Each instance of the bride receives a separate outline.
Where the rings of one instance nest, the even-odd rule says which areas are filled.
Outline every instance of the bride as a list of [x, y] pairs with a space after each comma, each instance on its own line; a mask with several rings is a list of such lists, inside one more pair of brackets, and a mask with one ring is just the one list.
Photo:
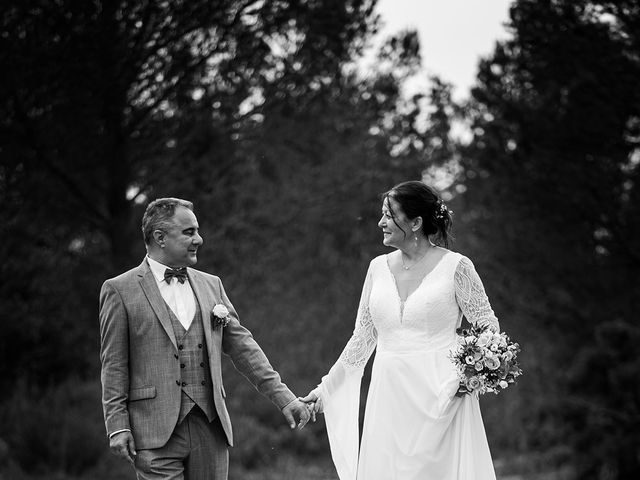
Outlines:
[[[324, 412], [333, 460], [341, 480], [495, 480], [494, 470], [481, 416], [478, 399], [475, 395], [456, 396], [459, 380], [448, 354], [456, 342], [456, 330], [464, 316], [468, 321], [499, 331], [499, 325], [472, 262], [462, 255], [436, 245], [431, 240], [447, 245], [451, 223], [450, 213], [433, 189], [418, 180], [398, 184], [384, 195], [381, 218], [378, 225], [383, 231], [384, 245], [397, 249], [391, 253], [374, 258], [369, 265], [359, 306], [354, 332], [339, 358], [318, 386], [302, 399], [310, 405], [313, 413]], [[358, 419], [360, 386], [363, 369], [375, 348], [376, 353], [366, 406], [361, 444], [359, 445]]]

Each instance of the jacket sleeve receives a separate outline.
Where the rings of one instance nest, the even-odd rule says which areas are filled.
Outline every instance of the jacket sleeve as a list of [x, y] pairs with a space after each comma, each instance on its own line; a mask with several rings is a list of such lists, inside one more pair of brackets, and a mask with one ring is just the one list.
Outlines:
[[127, 405], [129, 386], [128, 317], [121, 296], [114, 286], [107, 281], [103, 284], [100, 294], [100, 308], [99, 312], [101, 345], [100, 346], [102, 397], [103, 409], [107, 436], [119, 430], [130, 429], [129, 416]]
[[231, 319], [228, 325], [223, 329], [222, 348], [224, 353], [230, 356], [236, 369], [254, 385], [256, 389], [269, 398], [280, 410], [297, 398], [282, 381], [279, 374], [274, 370], [266, 356], [248, 329], [241, 325], [236, 311], [228, 297], [221, 281], [218, 278], [220, 297], [229, 310]]

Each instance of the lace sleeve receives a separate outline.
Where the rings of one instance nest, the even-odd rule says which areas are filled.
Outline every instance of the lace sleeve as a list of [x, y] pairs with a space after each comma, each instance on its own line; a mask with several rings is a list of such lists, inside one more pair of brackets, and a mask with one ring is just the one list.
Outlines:
[[467, 257], [462, 257], [457, 266], [454, 277], [456, 299], [461, 311], [470, 323], [474, 324], [478, 323], [481, 326], [488, 326], [494, 331], [499, 331], [499, 323], [490, 304], [481, 280], [475, 269], [473, 264]]
[[377, 332], [371, 318], [368, 305], [361, 302], [354, 331], [351, 337], [340, 356], [340, 360], [344, 365], [347, 370], [351, 370], [364, 368], [376, 345], [377, 341]]
[[370, 266], [366, 276], [360, 301], [354, 330], [350, 338], [337, 361], [326, 375], [322, 378], [322, 384], [325, 388], [326, 393], [331, 393], [340, 388], [346, 377], [352, 374], [361, 375], [368, 360], [376, 347], [377, 341], [377, 331], [372, 320], [369, 308], [369, 300], [372, 282], [372, 267]]
[[358, 423], [359, 413], [360, 385], [365, 366], [377, 343], [377, 331], [372, 321], [369, 306], [369, 300], [372, 284], [372, 266], [370, 265], [363, 288], [354, 330], [341, 355], [315, 390], [324, 409], [325, 421], [333, 461], [340, 480], [355, 480], [356, 476], [359, 451], [359, 428]]

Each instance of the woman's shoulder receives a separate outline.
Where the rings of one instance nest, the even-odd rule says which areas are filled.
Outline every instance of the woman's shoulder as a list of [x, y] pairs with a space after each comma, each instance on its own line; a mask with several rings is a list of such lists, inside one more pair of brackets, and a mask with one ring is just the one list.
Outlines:
[[[381, 266], [385, 268], [392, 262], [395, 260], [399, 260], [400, 250], [394, 250], [394, 251], [374, 257], [370, 262], [369, 268], [378, 268]], [[465, 259], [470, 262], [470, 260], [464, 255], [458, 252], [453, 251], [443, 247], [437, 246], [441, 256], [440, 255], [439, 261], [445, 261], [457, 265], [461, 259]]]
[[[471, 260], [466, 255], [440, 246], [435, 247], [440, 251], [441, 256], [439, 260], [450, 264], [456, 266], [461, 262], [472, 264]], [[387, 268], [389, 262], [393, 262], [394, 257], [401, 255], [399, 250], [395, 250], [385, 254], [381, 254], [375, 257], [370, 261], [369, 268], [381, 268], [379, 267]]]
[[463, 254], [443, 247], [436, 247], [443, 251], [441, 262], [445, 263], [451, 271], [457, 271], [460, 267], [462, 265], [472, 264], [471, 260]]
[[382, 254], [375, 257], [370, 261], [369, 268], [377, 268], [381, 266], [381, 265], [384, 266], [388, 261], [388, 257], [394, 253], [395, 252], [393, 252], [386, 254]]
[[436, 247], [441, 253], [441, 260], [447, 260], [456, 263], [462, 258], [467, 258], [460, 253], [441, 246]]
[[467, 255], [449, 250], [446, 256], [450, 259], [449, 263], [454, 271], [458, 274], [462, 274], [467, 273], [471, 270], [475, 270], [475, 266], [473, 261]]

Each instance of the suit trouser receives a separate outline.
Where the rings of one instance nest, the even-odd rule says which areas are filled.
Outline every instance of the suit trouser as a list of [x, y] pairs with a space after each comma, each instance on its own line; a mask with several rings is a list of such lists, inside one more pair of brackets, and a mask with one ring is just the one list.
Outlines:
[[192, 410], [175, 429], [166, 445], [157, 449], [138, 451], [135, 462], [137, 477], [140, 480], [228, 480], [228, 446], [225, 435], [220, 422], [217, 418], [210, 423], [200, 408], [195, 405]]

